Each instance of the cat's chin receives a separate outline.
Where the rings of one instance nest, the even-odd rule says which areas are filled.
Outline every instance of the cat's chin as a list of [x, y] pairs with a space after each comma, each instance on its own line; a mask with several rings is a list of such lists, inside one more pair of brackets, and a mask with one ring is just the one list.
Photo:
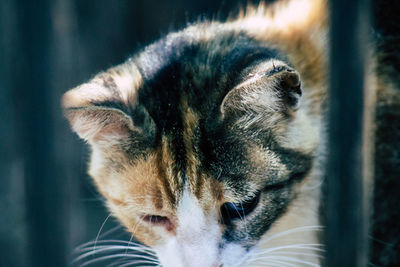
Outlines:
[[[230, 266], [228, 265], [222, 264], [218, 258], [216, 249], [210, 246], [206, 247], [202, 247], [200, 246], [191, 248], [191, 253], [186, 253], [188, 249], [183, 247], [176, 239], [171, 239], [162, 245], [152, 247], [156, 253], [162, 267], [185, 267], [189, 266], [194, 267], [215, 267]], [[209, 252], [214, 250], [213, 256], [209, 257], [205, 257], [204, 254], [210, 254]]]
[[[229, 244], [224, 246], [222, 250], [217, 253], [218, 248], [213, 248], [209, 246], [204, 248], [198, 247], [198, 252], [197, 250], [196, 256], [191, 255], [190, 259], [185, 259], [185, 255], [177, 256], [184, 252], [185, 249], [182, 248], [176, 240], [170, 240], [169, 242], [161, 246], [157, 246], [153, 247], [156, 252], [162, 267], [188, 267], [186, 266], [195, 267], [237, 267], [241, 266], [248, 258], [249, 253], [246, 249], [239, 245], [235, 244]], [[215, 257], [204, 257], [204, 250], [215, 250], [215, 253], [210, 253], [215, 255]]]
[[235, 267], [242, 266], [242, 264], [246, 261], [248, 257], [248, 253], [246, 249], [241, 246], [240, 245], [231, 243], [225, 246], [221, 253], [221, 266], [226, 267], [224, 266]]

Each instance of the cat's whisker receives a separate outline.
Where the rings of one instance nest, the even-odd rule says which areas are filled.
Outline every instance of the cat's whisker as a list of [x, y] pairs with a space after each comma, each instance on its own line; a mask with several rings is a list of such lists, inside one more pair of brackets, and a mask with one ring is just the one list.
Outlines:
[[[100, 247], [114, 247], [119, 246], [114, 244], [119, 244], [121, 247], [127, 248], [130, 250], [139, 250], [147, 253], [151, 255], [155, 255], [155, 252], [148, 247], [139, 243], [134, 242], [130, 242], [119, 240], [99, 240], [101, 241], [96, 242], [102, 246]], [[93, 250], [93, 247], [89, 244], [88, 246], [84, 247], [80, 247], [79, 250], [75, 250], [75, 253], [82, 253], [84, 252]], [[99, 248], [100, 246], [96, 247]]]
[[[111, 259], [113, 259], [121, 257], [126, 257], [137, 258], [137, 256], [135, 255], [113, 254], [115, 255], [109, 255], [105, 256], [90, 260], [79, 265], [81, 267], [88, 266], [88, 265]], [[140, 264], [158, 264], [158, 262], [145, 260], [135, 260], [137, 261], [132, 261], [132, 265], [133, 263]]]
[[[134, 253], [127, 253], [129, 254], [122, 253], [117, 250], [118, 251], [104, 251], [108, 254], [102, 253], [104, 254], [91, 259], [100, 258], [106, 256], [117, 255], [117, 254], [126, 256], [126, 258], [132, 258], [150, 261], [152, 262], [156, 262], [158, 261], [155, 257], [151, 256], [150, 257], [145, 255], [143, 252], [143, 254], [138, 251], [137, 251]], [[93, 253], [86, 253], [86, 254], [72, 262], [75, 263], [82, 262], [86, 260], [89, 257], [93, 255]]]
[[[132, 262], [132, 260], [128, 259], [125, 257], [124, 257], [119, 260], [117, 260], [109, 265], [107, 266], [110, 267], [114, 267], [118, 266], [119, 267], [125, 265], [123, 264], [133, 264], [135, 265], [137, 264], [135, 260], [133, 263]], [[157, 261], [157, 263], [152, 263], [151, 262], [151, 266], [156, 266], [156, 264], [159, 263], [157, 256], [155, 254], [151, 254], [152, 259]], [[141, 253], [147, 254], [146, 253], [150, 256], [148, 252], [141, 252], [139, 251], [140, 254], [137, 255], [142, 255]], [[133, 254], [128, 254], [131, 255]]]
[[[252, 264], [259, 261], [264, 262], [269, 259], [275, 259], [278, 257], [282, 258], [283, 257], [294, 259], [296, 258], [292, 257], [286, 257], [289, 256], [303, 256], [315, 258], [319, 258], [321, 257], [317, 254], [307, 253], [300, 253], [293, 255], [291, 254], [293, 253], [281, 253], [281, 251], [278, 252], [280, 253], [261, 253], [258, 255], [254, 255], [254, 257], [247, 261], [245, 262], [248, 264]], [[308, 250], [315, 251], [315, 249], [311, 248], [312, 249], [306, 248], [297, 248], [299, 249], [303, 249]], [[316, 250], [317, 252], [321, 252], [320, 250]], [[320, 265], [316, 265], [314, 266], [318, 266]], [[313, 264], [315, 263], [310, 263]]]
[[[119, 240], [110, 239], [108, 240], [98, 240], [97, 243], [100, 244], [105, 244], [109, 243], [111, 245], [115, 243], [116, 244], [129, 244], [132, 246], [140, 246], [145, 248], [150, 249], [150, 248], [140, 243], [133, 241]], [[78, 247], [77, 250], [81, 250], [83, 248], [87, 247], [87, 248], [92, 246], [94, 243], [94, 241], [92, 241], [85, 243], [85, 244]]]
[[[96, 240], [91, 240], [91, 241], [84, 243], [78, 246], [74, 249], [74, 253], [78, 253], [84, 248], [89, 247], [93, 248], [93, 246], [96, 242]], [[118, 243], [122, 242], [126, 242], [128, 241], [118, 240], [98, 240], [97, 243], [114, 242]]]
[[293, 255], [304, 256], [308, 256], [320, 258], [324, 257], [321, 255], [316, 255], [312, 253], [293, 252], [289, 251], [279, 251], [276, 253], [271, 253], [268, 255]]
[[294, 233], [308, 231], [322, 231], [324, 227], [316, 225], [317, 226], [303, 226], [290, 229], [273, 235], [262, 241], [265, 243], [269, 242], [269, 241], [277, 238], [283, 236]]
[[[280, 267], [284, 266], [291, 267], [299, 267], [295, 265], [287, 262], [285, 262], [278, 260], [269, 259], [267, 263], [266, 262], [267, 266], [276, 266]], [[259, 265], [260, 267], [264, 265]]]
[[[133, 241], [134, 235], [132, 234], [136, 231], [140, 224], [142, 224], [142, 221], [141, 220], [137, 220], [137, 221], [133, 228], [131, 232], [132, 232], [130, 239], [128, 242], [128, 248], [132, 243], [133, 245], [132, 239]], [[134, 242], [137, 244], [139, 243]], [[144, 245], [143, 247], [145, 247]]]
[[[318, 264], [303, 260], [297, 258], [281, 256], [269, 256], [264, 259], [268, 259], [267, 258], [272, 259], [285, 260], [291, 262], [304, 264], [308, 266], [317, 267], [321, 267]], [[260, 258], [258, 259], [262, 259], [264, 258]]]
[[137, 221], [133, 228], [131, 232], [133, 233], [136, 232], [136, 231], [141, 224], [143, 224], [143, 221], [141, 220], [137, 220]]
[[267, 267], [281, 267], [285, 266], [292, 267], [299, 267], [295, 265], [290, 263], [284, 262], [280, 260], [275, 259], [271, 259], [267, 258], [266, 261], [259, 264], [252, 264], [252, 266]]
[[[241, 220], [244, 222], [244, 226], [246, 234], [246, 239], [250, 238], [249, 237], [249, 233], [247, 227], [247, 223], [246, 216], [247, 215], [243, 214], [244, 220]], [[240, 205], [242, 210], [244, 210], [243, 206], [242, 201], [240, 201]], [[239, 215], [240, 217], [240, 214]]]
[[128, 246], [126, 249], [125, 253], [127, 254], [130, 244], [133, 239], [133, 234], [131, 234], [131, 235]]
[[[292, 244], [288, 245], [269, 248], [257, 253], [253, 253], [254, 258], [249, 261], [256, 261], [262, 259], [265, 257], [276, 256], [279, 252], [282, 256], [284, 252], [288, 255], [298, 255], [314, 257], [322, 257], [316, 253], [309, 253], [294, 251], [294, 252], [289, 250], [298, 250], [320, 252], [324, 251], [322, 244], [311, 244], [305, 243], [307, 244]], [[266, 239], [263, 243], [266, 244], [273, 240], [290, 234], [308, 231], [321, 231], [324, 227], [316, 225], [314, 226], [302, 226], [294, 228], [275, 234]]]
[[108, 230], [99, 236], [99, 238], [103, 238], [113, 233], [122, 228], [124, 227], [122, 225], [118, 225]]
[[320, 248], [325, 246], [323, 244], [315, 243], [316, 244], [310, 243], [307, 243], [303, 244], [297, 244], [287, 245], [276, 247], [270, 248], [272, 249], [267, 249], [268, 253], [270, 251], [274, 251], [278, 249], [285, 248], [313, 248], [322, 251], [324, 251], [324, 249]]
[[[154, 262], [158, 262], [158, 260], [155, 252], [146, 246], [142, 244], [136, 242], [120, 240], [97, 240], [99, 241], [94, 241], [86, 243], [85, 246], [80, 246], [79, 251], [83, 254], [76, 258], [73, 262], [78, 262], [88, 257], [97, 253], [101, 253], [114, 252], [122, 250], [126, 250], [125, 251], [124, 255], [131, 258], [134, 254], [136, 259], [139, 258], [148, 260]], [[94, 242], [96, 245], [96, 250], [91, 246]], [[118, 243], [120, 245], [114, 245]]]
[[153, 225], [152, 220], [153, 216], [151, 214], [149, 217], [149, 223], [150, 227], [148, 229], [148, 233], [152, 234], [150, 233], [153, 232]]
[[[105, 245], [101, 246], [97, 246], [96, 251], [97, 252], [102, 252], [106, 250], [121, 250], [137, 251], [142, 253], [145, 252], [150, 255], [154, 255], [155, 257], [155, 253], [152, 251], [139, 247], [120, 246], [116, 245]], [[81, 250], [83, 254], [89, 251], [95, 253], [91, 248], [86, 248]]]
[[99, 238], [101, 232], [106, 223], [111, 216], [111, 212], [106, 218], [102, 224], [100, 228], [96, 237], [93, 249], [95, 252], [96, 248], [96, 245]]
[[[149, 262], [151, 262], [158, 263], [158, 259], [141, 254], [135, 254], [137, 253], [131, 254], [117, 253], [119, 254], [106, 255], [93, 259], [93, 260], [97, 260], [104, 259], [113, 258], [113, 256], [118, 257], [134, 258], [135, 259], [145, 260]], [[94, 254], [94, 251], [92, 251], [84, 254], [74, 260], [73, 263], [76, 263]], [[105, 252], [103, 251], [95, 251], [98, 252]], [[92, 260], [91, 260], [87, 262], [91, 262]], [[79, 265], [82, 266], [84, 265]]]
[[[138, 263], [136, 262], [130, 262], [120, 265], [117, 266], [122, 267], [134, 266]], [[162, 266], [158, 264], [158, 265], [157, 265], [152, 264], [148, 266], [156, 267], [160, 266], [160, 267]]]
[[264, 256], [271, 255], [271, 252], [288, 249], [292, 249], [292, 250], [296, 249], [301, 250], [306, 250], [315, 251], [324, 252], [324, 249], [322, 249], [323, 245], [321, 244], [291, 244], [293, 245], [288, 245], [273, 247], [262, 251], [257, 253], [255, 253], [252, 255], [257, 257], [254, 259], [256, 259], [261, 256]]
[[126, 263], [129, 262], [126, 257], [121, 257], [120, 259], [116, 259], [111, 262], [111, 263], [106, 266], [108, 267], [117, 267], [121, 266], [121, 265]]
[[274, 260], [276, 261], [270, 259], [269, 262], [274, 262], [278, 263], [278, 266], [283, 267], [281, 266], [294, 267], [298, 267], [297, 265], [290, 263], [277, 260]]

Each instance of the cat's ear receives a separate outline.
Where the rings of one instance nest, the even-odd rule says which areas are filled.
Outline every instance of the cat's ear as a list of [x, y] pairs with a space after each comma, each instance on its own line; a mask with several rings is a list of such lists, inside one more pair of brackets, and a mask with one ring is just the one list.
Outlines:
[[69, 121], [73, 130], [83, 139], [92, 145], [109, 145], [128, 138], [133, 134], [141, 131], [134, 124], [131, 116], [132, 104], [135, 100], [135, 91], [139, 84], [140, 77], [134, 68], [129, 68], [125, 67], [126, 68], [118, 67], [98, 75], [88, 83], [84, 84], [65, 93], [62, 99], [62, 104], [65, 116]]
[[242, 82], [230, 91], [225, 97], [221, 105], [221, 110], [223, 117], [251, 116], [264, 116], [265, 119], [274, 114], [294, 115], [299, 107], [302, 93], [299, 73], [287, 65], [280, 61], [272, 61], [262, 64], [247, 72]]

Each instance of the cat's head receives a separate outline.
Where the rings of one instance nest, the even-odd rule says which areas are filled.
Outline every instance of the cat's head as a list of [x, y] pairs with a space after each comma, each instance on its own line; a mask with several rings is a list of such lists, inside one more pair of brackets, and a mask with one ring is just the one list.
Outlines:
[[163, 266], [204, 266], [208, 267], [233, 266], [243, 260], [249, 252], [279, 219], [296, 197], [296, 192], [311, 170], [317, 144], [317, 130], [311, 119], [311, 111], [302, 102], [302, 77], [285, 55], [277, 47], [266, 44], [243, 31], [215, 24], [202, 24], [168, 36], [143, 50], [123, 64], [99, 74], [89, 82], [66, 93], [63, 100], [66, 115], [76, 133], [91, 145], [91, 158], [89, 171], [100, 193], [106, 198], [109, 209], [137, 239], [155, 250]]

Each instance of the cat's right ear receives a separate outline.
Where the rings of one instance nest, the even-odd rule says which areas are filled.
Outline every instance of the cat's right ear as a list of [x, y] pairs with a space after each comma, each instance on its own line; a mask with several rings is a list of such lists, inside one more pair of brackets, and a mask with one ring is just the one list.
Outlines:
[[271, 117], [273, 122], [277, 115], [285, 114], [290, 117], [294, 117], [299, 107], [302, 94], [300, 76], [298, 72], [290, 67], [284, 62], [277, 60], [272, 60], [260, 64], [252, 69], [249, 74], [244, 77], [244, 81], [239, 84], [229, 92], [227, 94], [221, 104], [221, 112], [224, 117], [231, 117], [235, 118], [240, 117], [253, 118], [250, 120], [261, 119], [264, 121]]
[[136, 72], [134, 68], [127, 69], [125, 65], [125, 68], [120, 67], [114, 68], [104, 73], [98, 75], [88, 83], [84, 84], [65, 93], [62, 99], [62, 106], [66, 117], [69, 121], [72, 128], [79, 136], [90, 144], [103, 147], [118, 143], [142, 131], [134, 125], [131, 115], [132, 105], [135, 101], [135, 93], [140, 83], [140, 75]]

